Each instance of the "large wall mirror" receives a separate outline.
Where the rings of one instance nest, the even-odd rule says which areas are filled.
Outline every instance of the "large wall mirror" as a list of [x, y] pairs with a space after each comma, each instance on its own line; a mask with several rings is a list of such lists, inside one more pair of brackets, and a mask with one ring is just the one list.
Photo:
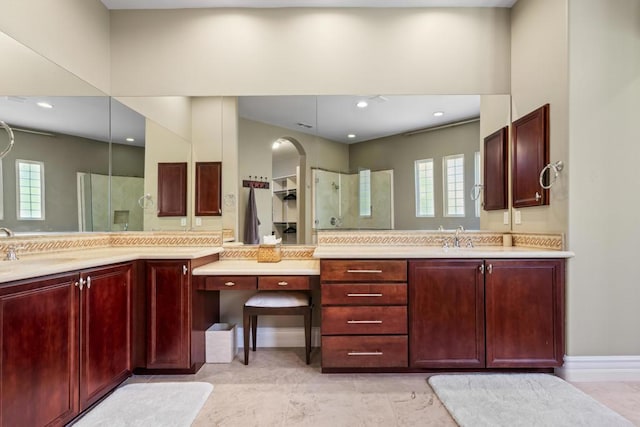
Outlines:
[[[403, 96], [370, 95], [366, 96], [284, 96], [240, 97], [238, 103], [239, 179], [267, 180], [271, 189], [254, 190], [261, 236], [272, 234], [282, 238], [284, 243], [311, 244], [315, 230], [392, 229], [404, 230], [423, 229], [453, 229], [461, 225], [468, 230], [477, 230], [493, 219], [482, 208], [481, 197], [473, 201], [474, 186], [482, 184], [482, 139], [510, 122], [510, 95], [413, 95]], [[248, 189], [240, 190], [240, 241], [243, 235], [245, 201]]]

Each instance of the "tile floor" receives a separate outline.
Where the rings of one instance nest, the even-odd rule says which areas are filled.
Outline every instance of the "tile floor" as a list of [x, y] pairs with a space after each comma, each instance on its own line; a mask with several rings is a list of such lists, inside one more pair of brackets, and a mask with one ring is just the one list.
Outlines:
[[[266, 348], [251, 354], [249, 366], [242, 365], [240, 353], [231, 364], [205, 364], [196, 375], [164, 376], [134, 376], [127, 382], [186, 381], [204, 381], [214, 384], [214, 390], [193, 423], [193, 427], [216, 426], [401, 426], [457, 426], [426, 381], [427, 374], [320, 374], [320, 350], [314, 349], [311, 366], [304, 365], [304, 349], [278, 349]], [[600, 382], [596, 383], [574, 383], [577, 387], [640, 426], [640, 382]]]

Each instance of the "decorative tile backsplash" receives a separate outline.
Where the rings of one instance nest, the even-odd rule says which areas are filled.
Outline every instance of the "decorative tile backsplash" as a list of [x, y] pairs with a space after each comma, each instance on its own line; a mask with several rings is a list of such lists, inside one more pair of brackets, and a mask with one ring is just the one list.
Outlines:
[[[220, 255], [220, 260], [232, 260], [253, 259], [257, 259], [258, 253], [258, 246], [248, 246], [236, 245], [226, 247]], [[313, 258], [313, 253], [316, 247], [314, 246], [281, 245], [281, 259], [286, 260], [301, 260]]]

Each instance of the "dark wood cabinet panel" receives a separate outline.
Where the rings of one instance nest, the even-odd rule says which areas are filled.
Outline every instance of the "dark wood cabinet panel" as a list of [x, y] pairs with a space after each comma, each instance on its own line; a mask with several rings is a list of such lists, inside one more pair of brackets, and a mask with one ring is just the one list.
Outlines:
[[86, 270], [80, 275], [85, 287], [81, 292], [80, 354], [80, 411], [84, 410], [94, 403], [107, 392], [118, 385], [130, 375], [132, 351], [131, 347], [132, 273], [132, 263], [103, 269]]
[[541, 188], [539, 181], [539, 175], [542, 170], [549, 162], [549, 103], [515, 121], [512, 126], [513, 138], [512, 177], [512, 203], [515, 208], [545, 205], [549, 205], [549, 191]]
[[322, 351], [322, 362], [323, 368], [407, 368], [407, 353], [408, 343], [406, 335], [393, 336], [383, 335], [375, 335], [373, 336], [323, 336], [321, 345]]
[[409, 362], [410, 366], [419, 368], [484, 367], [485, 360], [484, 343], [484, 280], [482, 270], [483, 262], [479, 260], [409, 261], [409, 325], [410, 347]]
[[322, 282], [337, 281], [365, 282], [396, 281], [406, 281], [407, 273], [407, 264], [405, 260], [321, 260], [321, 278]]
[[369, 306], [378, 305], [407, 305], [407, 283], [333, 283], [322, 286], [321, 297], [323, 304], [328, 305], [365, 305]]
[[507, 209], [508, 205], [507, 198], [507, 177], [508, 151], [507, 146], [508, 136], [508, 126], [503, 128], [484, 138], [484, 191], [483, 206], [485, 210], [494, 210]]
[[196, 162], [195, 169], [195, 216], [219, 216], [222, 214], [221, 209], [221, 162]]
[[407, 306], [324, 306], [322, 309], [322, 323], [321, 327], [323, 335], [363, 335], [386, 334], [407, 334]]
[[63, 425], [78, 413], [77, 340], [78, 321], [77, 310], [77, 289], [74, 285], [77, 275], [65, 275], [49, 279], [29, 282], [12, 287], [11, 294], [0, 295], [0, 320], [2, 352], [1, 381], [0, 426], [28, 426]]
[[190, 293], [189, 266], [187, 261], [147, 261], [146, 265], [148, 294], [147, 343], [147, 369], [190, 369]]
[[554, 367], [562, 365], [564, 352], [564, 260], [486, 260], [486, 339], [487, 367]]
[[158, 217], [181, 216], [186, 216], [187, 184], [187, 163], [158, 163]]

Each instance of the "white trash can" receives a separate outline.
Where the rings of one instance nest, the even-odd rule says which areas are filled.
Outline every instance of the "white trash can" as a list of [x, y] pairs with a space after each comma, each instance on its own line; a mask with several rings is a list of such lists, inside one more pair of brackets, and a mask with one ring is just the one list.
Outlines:
[[205, 333], [205, 359], [206, 363], [229, 363], [233, 361], [237, 352], [236, 328], [236, 324], [220, 323], [214, 323]]

